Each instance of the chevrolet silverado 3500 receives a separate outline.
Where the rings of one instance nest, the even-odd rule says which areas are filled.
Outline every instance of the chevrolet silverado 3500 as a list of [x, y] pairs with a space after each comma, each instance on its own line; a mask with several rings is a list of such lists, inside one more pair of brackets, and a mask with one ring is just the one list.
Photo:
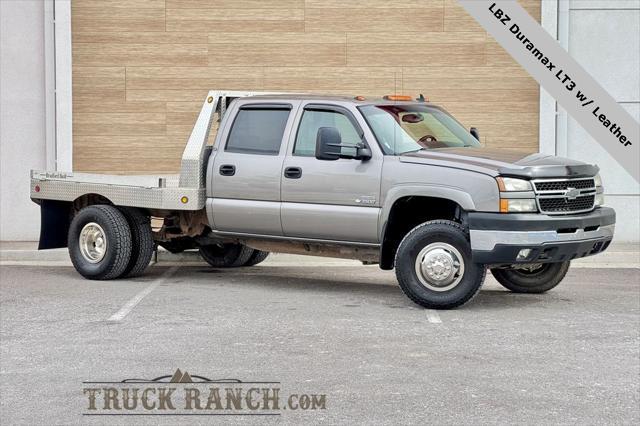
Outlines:
[[[413, 302], [428, 308], [452, 308], [467, 302], [480, 290], [488, 267], [500, 283], [513, 292], [542, 293], [556, 286], [564, 277], [573, 259], [603, 252], [612, 240], [615, 223], [615, 210], [603, 206], [603, 188], [597, 166], [563, 158], [482, 148], [476, 128], [468, 131], [443, 109], [420, 98], [390, 96], [380, 99], [218, 91], [208, 93], [183, 154], [179, 176], [123, 176], [31, 171], [31, 198], [42, 207], [40, 249], [67, 247], [76, 270], [88, 279], [110, 279], [139, 275], [146, 269], [157, 244], [174, 253], [195, 248], [214, 267], [252, 266], [264, 260], [270, 251], [356, 259], [395, 271], [401, 288]], [[207, 144], [209, 130], [215, 121], [220, 122], [213, 146]]]

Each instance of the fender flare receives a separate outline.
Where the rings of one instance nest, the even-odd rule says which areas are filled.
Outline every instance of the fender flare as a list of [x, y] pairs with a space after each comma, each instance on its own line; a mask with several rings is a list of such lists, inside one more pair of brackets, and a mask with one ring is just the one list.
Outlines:
[[410, 196], [423, 197], [443, 198], [457, 203], [460, 207], [466, 211], [475, 211], [475, 205], [471, 196], [465, 191], [457, 187], [437, 185], [413, 184], [395, 186], [388, 191], [381, 209], [378, 229], [379, 241], [383, 243], [387, 223], [392, 209], [396, 201], [402, 198]]

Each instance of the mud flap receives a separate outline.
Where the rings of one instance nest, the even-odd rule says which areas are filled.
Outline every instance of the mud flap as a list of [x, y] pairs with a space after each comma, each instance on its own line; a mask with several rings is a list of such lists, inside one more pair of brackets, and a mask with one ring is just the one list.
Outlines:
[[67, 238], [70, 222], [70, 215], [71, 203], [54, 200], [40, 200], [41, 214], [41, 224], [38, 250], [67, 247]]

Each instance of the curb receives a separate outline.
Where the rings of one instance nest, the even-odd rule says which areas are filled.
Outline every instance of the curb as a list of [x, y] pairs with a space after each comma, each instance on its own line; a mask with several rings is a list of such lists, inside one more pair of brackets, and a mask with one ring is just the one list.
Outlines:
[[[56, 249], [40, 251], [33, 249], [33, 243], [3, 243], [0, 249], [0, 265], [6, 266], [17, 265], [28, 265], [67, 266], [71, 265], [67, 249]], [[571, 263], [573, 268], [640, 268], [640, 252], [636, 244], [613, 247], [601, 254], [596, 256], [575, 260]], [[302, 267], [319, 266], [361, 266], [362, 262], [355, 260], [286, 254], [272, 253], [262, 265], [269, 266], [298, 266]], [[162, 265], [171, 265], [175, 264], [187, 266], [191, 265], [202, 266], [207, 265], [199, 255], [197, 251], [187, 251], [177, 254], [173, 254], [161, 248], [154, 255], [153, 262]]]

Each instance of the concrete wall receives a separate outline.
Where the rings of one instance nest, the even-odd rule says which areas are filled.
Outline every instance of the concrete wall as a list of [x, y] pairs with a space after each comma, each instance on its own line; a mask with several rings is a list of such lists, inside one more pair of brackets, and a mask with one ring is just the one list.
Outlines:
[[[640, 121], [640, 0], [572, 0], [568, 5], [567, 17], [568, 51], [636, 120]], [[640, 242], [640, 185], [574, 120], [569, 117], [567, 124], [567, 141], [558, 140], [558, 153], [579, 160], [596, 163], [600, 166], [606, 193], [606, 204], [616, 209], [618, 216], [615, 240], [619, 242], [626, 241]]]
[[45, 128], [45, 65], [44, 42], [44, 2], [40, 0], [25, 0], [21, 1], [0, 1], [0, 216], [0, 240], [37, 240], [39, 229], [39, 208], [29, 200], [29, 170], [33, 168], [46, 169]]

